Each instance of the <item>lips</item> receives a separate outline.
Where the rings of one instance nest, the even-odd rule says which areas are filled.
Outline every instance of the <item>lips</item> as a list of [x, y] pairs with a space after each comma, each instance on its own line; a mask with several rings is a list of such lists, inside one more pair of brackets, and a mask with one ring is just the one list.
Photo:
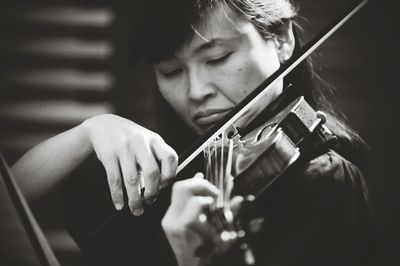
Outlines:
[[224, 109], [222, 110], [218, 109], [214, 109], [216, 110], [211, 110], [201, 111], [197, 113], [196, 114], [193, 119], [194, 122], [200, 127], [205, 128], [209, 127], [213, 125], [222, 118], [228, 113], [229, 113], [230, 109]]

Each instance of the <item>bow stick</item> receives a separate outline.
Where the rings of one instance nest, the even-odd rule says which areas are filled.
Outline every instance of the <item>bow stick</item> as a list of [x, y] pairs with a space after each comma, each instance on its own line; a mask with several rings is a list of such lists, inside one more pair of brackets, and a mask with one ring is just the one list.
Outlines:
[[[216, 138], [259, 100], [266, 94], [267, 90], [271, 87], [278, 81], [282, 79], [294, 69], [298, 65], [303, 61], [346, 22], [369, 2], [369, 0], [364, 0], [360, 1], [357, 1], [340, 16], [329, 24], [317, 34], [306, 44], [288, 60], [282, 64], [280, 68], [264, 81], [246, 97], [231, 111], [219, 121], [205, 134], [198, 139], [187, 149], [179, 156], [177, 174], [182, 170]], [[92, 232], [91, 235], [96, 235], [111, 223], [113, 222], [120, 212], [117, 212], [112, 215]], [[279, 99], [279, 96], [278, 99], [271, 103], [267, 108], [272, 109], [275, 104]]]

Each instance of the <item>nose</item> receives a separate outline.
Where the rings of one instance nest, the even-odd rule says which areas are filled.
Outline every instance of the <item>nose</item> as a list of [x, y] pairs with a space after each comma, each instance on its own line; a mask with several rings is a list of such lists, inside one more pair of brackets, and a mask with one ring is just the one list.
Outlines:
[[211, 76], [204, 72], [200, 70], [191, 70], [193, 71], [189, 71], [188, 78], [189, 82], [188, 83], [189, 88], [188, 89], [188, 98], [195, 102], [201, 102], [214, 95], [215, 95], [216, 91], [215, 85], [213, 84], [211, 80]]

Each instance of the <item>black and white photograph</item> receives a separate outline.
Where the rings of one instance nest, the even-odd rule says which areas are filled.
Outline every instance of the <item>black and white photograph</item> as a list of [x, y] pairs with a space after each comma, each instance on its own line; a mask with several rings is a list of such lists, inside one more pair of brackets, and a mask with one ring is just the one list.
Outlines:
[[2, 0], [0, 12], [0, 266], [316, 266], [353, 266], [400, 265], [400, 227], [399, 124], [398, 37], [400, 4], [393, 0], [59, 0], [15, 1]]

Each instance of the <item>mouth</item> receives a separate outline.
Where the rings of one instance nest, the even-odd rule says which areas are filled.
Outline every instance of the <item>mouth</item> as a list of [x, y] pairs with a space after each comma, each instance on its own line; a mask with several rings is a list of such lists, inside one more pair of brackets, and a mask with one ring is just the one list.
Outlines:
[[209, 110], [198, 112], [193, 118], [194, 123], [203, 129], [207, 129], [211, 127], [228, 113], [232, 110], [230, 109], [225, 109], [221, 110]]

